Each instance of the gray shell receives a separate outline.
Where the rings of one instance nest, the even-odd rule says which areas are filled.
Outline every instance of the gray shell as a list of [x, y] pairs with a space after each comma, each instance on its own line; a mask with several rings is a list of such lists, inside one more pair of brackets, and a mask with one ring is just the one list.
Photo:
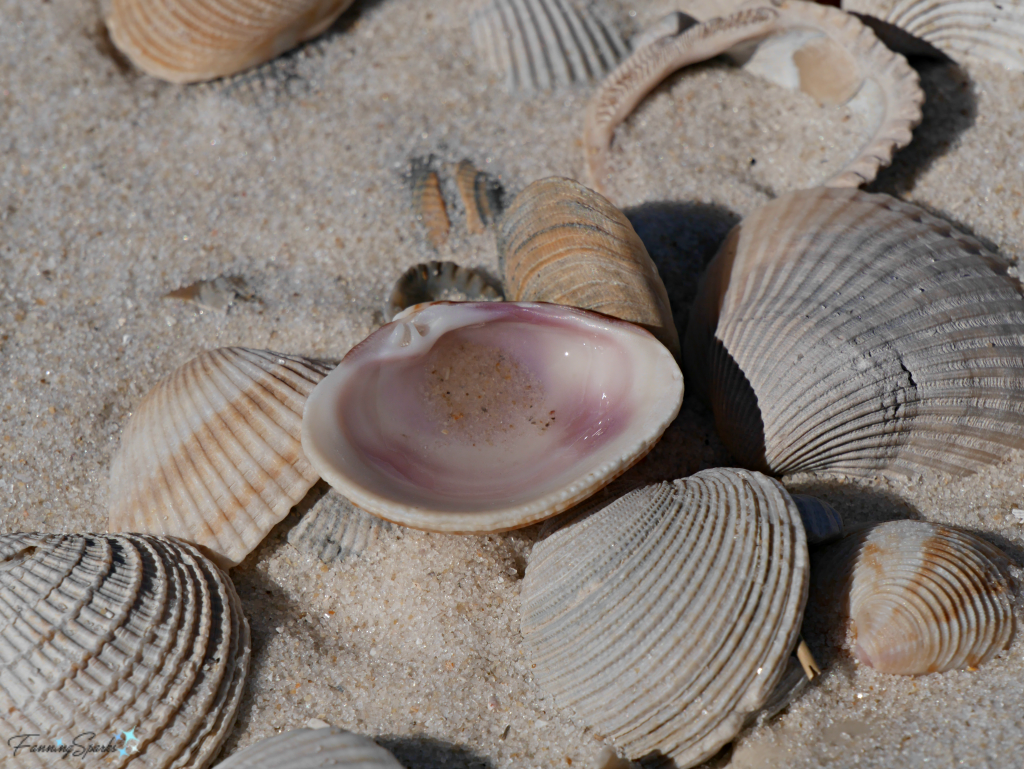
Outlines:
[[380, 747], [369, 738], [333, 727], [316, 729], [303, 728], [291, 730], [258, 742], [231, 756], [217, 765], [215, 769], [402, 769], [401, 765], [390, 752]]
[[375, 544], [379, 537], [392, 530], [392, 523], [358, 509], [339, 493], [331, 489], [307, 511], [300, 521], [287, 535], [287, 541], [297, 549], [315, 556], [325, 563], [335, 563], [360, 554]]
[[535, 546], [523, 581], [521, 630], [536, 679], [561, 708], [573, 708], [578, 719], [610, 739], [632, 759], [657, 751], [685, 768], [702, 762], [735, 737], [748, 717], [762, 709], [787, 667], [798, 637], [807, 592], [808, 562], [806, 543], [797, 507], [779, 483], [756, 472], [716, 468], [673, 483], [661, 483], [636, 490], [593, 514], [569, 524]]
[[502, 301], [502, 294], [490, 284], [485, 274], [476, 269], [464, 267], [450, 261], [432, 261], [410, 267], [396, 282], [384, 310], [385, 320], [389, 322], [402, 311], [414, 305], [434, 301]]
[[[234, 722], [249, 662], [249, 629], [231, 581], [192, 546], [169, 538], [133, 535], [83, 535], [11, 534], [0, 539], [0, 740], [26, 734], [40, 735], [32, 743], [49, 746], [91, 732], [96, 736], [81, 741], [105, 745], [128, 732], [135, 740], [121, 739], [128, 752], [99, 754], [105, 767], [205, 769], [213, 758]], [[16, 762], [19, 767], [53, 767], [54, 754], [19, 752]]]
[[822, 544], [841, 537], [843, 533], [843, 522], [839, 513], [829, 504], [813, 496], [793, 493], [792, 497], [798, 508], [804, 525], [808, 545]]

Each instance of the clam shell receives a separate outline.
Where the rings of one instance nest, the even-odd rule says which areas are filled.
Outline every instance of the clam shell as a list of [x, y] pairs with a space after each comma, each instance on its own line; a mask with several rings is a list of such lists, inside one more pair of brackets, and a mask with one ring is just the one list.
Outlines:
[[401, 765], [392, 754], [366, 737], [341, 730], [335, 727], [315, 729], [304, 728], [291, 730], [260, 741], [231, 756], [217, 765], [216, 769], [402, 769]]
[[297, 549], [315, 556], [325, 563], [337, 563], [359, 555], [376, 543], [377, 539], [393, 528], [388, 522], [358, 509], [336, 491], [330, 489], [302, 518], [300, 522], [288, 532], [287, 541]]
[[558, 304], [486, 303], [437, 303], [415, 310], [378, 330], [354, 348], [310, 396], [303, 418], [302, 448], [322, 477], [358, 507], [395, 522], [420, 529], [457, 533], [483, 533], [521, 527], [554, 515], [599, 490], [645, 455], [676, 416], [682, 400], [683, 379], [671, 354], [647, 332], [636, 325]]
[[233, 74], [267, 61], [299, 44], [320, 34], [351, 4], [351, 0], [199, 0], [114, 0], [106, 21], [112, 41], [134, 64], [148, 74], [171, 82], [184, 83], [202, 81]]
[[488, 281], [487, 277], [480, 271], [464, 267], [449, 261], [432, 261], [409, 268], [396, 282], [384, 311], [385, 319], [390, 322], [402, 311], [415, 305], [435, 301], [501, 301], [503, 297]]
[[603, 197], [575, 181], [552, 176], [532, 183], [517, 196], [501, 220], [497, 239], [499, 262], [504, 273], [506, 295], [511, 301], [549, 302], [588, 309], [638, 324], [649, 330], [678, 357], [679, 340], [665, 287], [643, 243], [624, 214]]
[[301, 420], [306, 398], [330, 369], [323, 363], [277, 353], [237, 347], [204, 352], [160, 382], [141, 402], [125, 428], [120, 447], [112, 462], [108, 530], [172, 535], [198, 545], [222, 567], [237, 565], [312, 487], [319, 477], [303, 455], [300, 440]]
[[502, 211], [502, 190], [500, 184], [486, 173], [480, 171], [468, 160], [461, 160], [456, 167], [454, 175], [458, 191], [465, 211], [467, 230], [472, 234], [482, 234], [487, 226], [495, 221]]
[[788, 194], [764, 206], [734, 228], [702, 278], [685, 339], [686, 367], [698, 392], [711, 403], [720, 436], [741, 464], [777, 474], [811, 471], [915, 475], [928, 468], [958, 476], [1001, 459], [1011, 447], [1024, 446], [1024, 306], [1017, 283], [1005, 273], [1005, 266], [974, 240], [915, 207], [892, 198], [850, 190], [815, 189]]
[[522, 634], [536, 680], [561, 708], [573, 708], [578, 719], [606, 736], [632, 759], [656, 753], [685, 768], [702, 762], [735, 737], [749, 715], [761, 709], [786, 670], [798, 638], [808, 585], [808, 552], [797, 507], [777, 481], [745, 470], [714, 469], [681, 480], [645, 487], [562, 529], [534, 546], [522, 586]]
[[999, 549], [964, 531], [923, 521], [894, 521], [863, 529], [814, 554], [812, 573], [814, 603], [822, 609], [840, 604], [842, 614], [849, 618], [854, 654], [861, 662], [881, 672], [914, 675], [976, 667], [991, 659], [998, 651], [1008, 647], [1014, 630], [1007, 557]]
[[411, 181], [412, 203], [416, 220], [422, 224], [426, 232], [427, 240], [434, 249], [440, 248], [447, 240], [450, 229], [450, 222], [441, 188], [438, 174], [430, 168], [433, 158], [427, 159], [413, 159], [411, 166]]
[[[230, 580], [190, 545], [168, 538], [133, 535], [79, 535], [13, 534], [0, 536], [0, 736], [5, 742], [17, 735], [35, 735], [29, 744], [55, 746], [58, 741], [106, 745], [118, 739], [127, 752], [92, 753], [85, 762], [99, 758], [106, 767], [207, 767], [232, 726], [241, 696], [250, 654], [248, 626]], [[54, 753], [30, 753], [26, 748], [13, 761], [20, 767], [53, 767]]]
[[808, 545], [821, 544], [840, 538], [843, 533], [843, 521], [838, 512], [829, 504], [813, 496], [793, 493], [792, 497], [798, 508], [804, 525]]

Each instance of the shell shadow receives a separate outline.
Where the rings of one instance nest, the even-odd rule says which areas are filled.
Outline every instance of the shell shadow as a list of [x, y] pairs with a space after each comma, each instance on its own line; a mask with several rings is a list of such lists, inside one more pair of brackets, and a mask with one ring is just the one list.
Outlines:
[[374, 741], [382, 747], [390, 751], [406, 769], [494, 769], [495, 765], [490, 759], [479, 755], [460, 745], [421, 735], [403, 736], [392, 735], [375, 737]]

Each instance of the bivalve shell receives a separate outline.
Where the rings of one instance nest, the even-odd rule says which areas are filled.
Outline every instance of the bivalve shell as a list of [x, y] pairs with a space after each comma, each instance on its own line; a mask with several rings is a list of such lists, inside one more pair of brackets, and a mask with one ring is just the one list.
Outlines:
[[299, 523], [289, 531], [287, 538], [289, 543], [297, 549], [315, 556], [325, 563], [338, 563], [348, 558], [358, 556], [376, 543], [379, 537], [393, 527], [387, 522], [355, 507], [336, 491], [330, 490], [305, 513]]
[[839, 538], [843, 533], [843, 521], [838, 512], [829, 504], [813, 496], [793, 493], [792, 497], [798, 508], [804, 525], [808, 545], [823, 544]]
[[500, 301], [504, 298], [490, 283], [485, 275], [478, 270], [461, 266], [451, 261], [432, 261], [409, 268], [396, 282], [388, 301], [384, 309], [385, 319], [390, 322], [401, 312], [414, 305], [437, 301]]
[[305, 728], [291, 730], [260, 741], [237, 753], [217, 765], [216, 769], [402, 769], [401, 765], [392, 754], [368, 738], [333, 727], [314, 729]]

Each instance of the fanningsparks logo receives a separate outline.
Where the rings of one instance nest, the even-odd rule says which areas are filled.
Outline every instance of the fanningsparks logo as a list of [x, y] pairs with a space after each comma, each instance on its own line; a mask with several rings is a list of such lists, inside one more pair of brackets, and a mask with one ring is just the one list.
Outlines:
[[96, 732], [83, 732], [73, 737], [49, 739], [37, 734], [19, 734], [8, 739], [7, 744], [15, 757], [28, 753], [36, 754], [40, 757], [50, 756], [58, 759], [96, 757], [114, 754], [124, 757], [137, 752], [141, 743], [133, 730], [119, 732], [106, 742], [97, 739]]

